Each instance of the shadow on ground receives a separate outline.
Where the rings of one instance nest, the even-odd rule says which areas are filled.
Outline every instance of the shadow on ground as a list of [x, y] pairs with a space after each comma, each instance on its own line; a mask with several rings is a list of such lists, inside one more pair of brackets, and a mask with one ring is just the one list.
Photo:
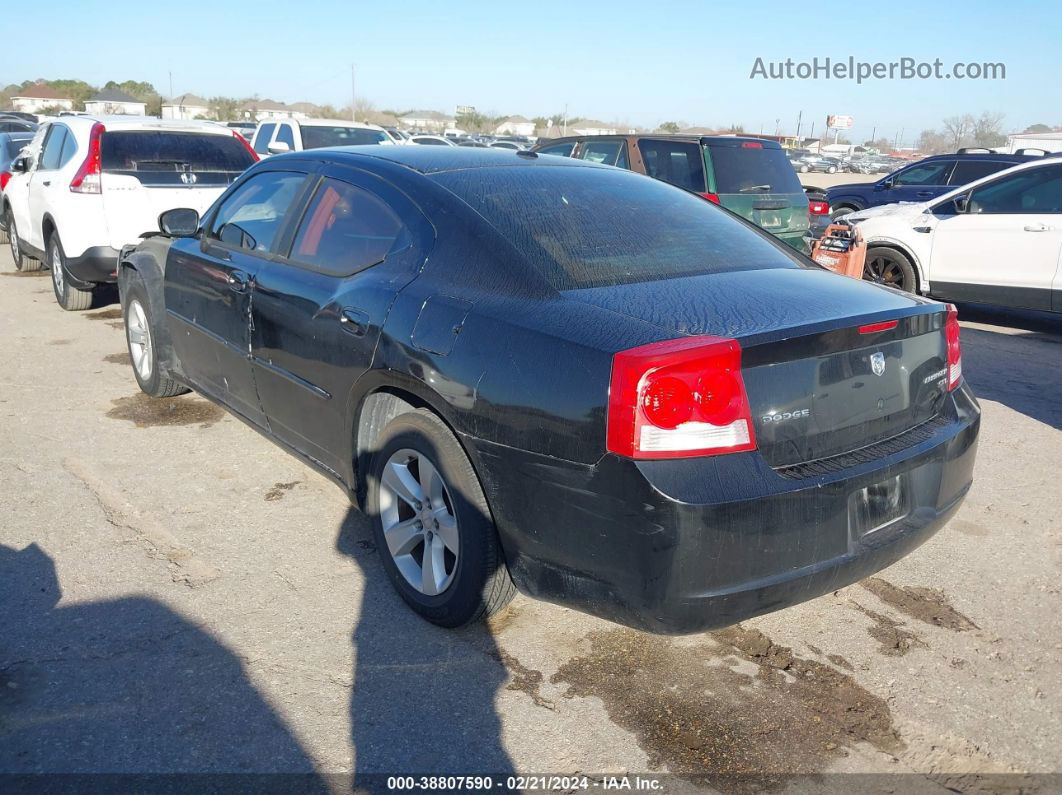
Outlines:
[[[250, 682], [239, 659], [219, 641], [154, 599], [137, 597], [59, 606], [61, 591], [52, 559], [35, 543], [20, 551], [0, 545], [0, 774], [66, 773], [117, 774], [187, 773], [256, 773], [254, 789], [324, 789], [305, 751]], [[90, 786], [108, 788], [104, 781], [94, 777]], [[275, 773], [300, 774], [285, 781]]]
[[979, 328], [963, 327], [961, 334], [964, 375], [978, 397], [1003, 404], [1031, 418], [1057, 429], [1062, 429], [1062, 404], [1055, 390], [1048, 387], [1062, 368], [1062, 317], [1046, 313], [1003, 309], [978, 305], [961, 305], [959, 315], [961, 321], [982, 324]]
[[362, 567], [364, 585], [361, 612], [352, 637], [355, 671], [351, 700], [352, 743], [356, 754], [354, 786], [377, 790], [388, 774], [423, 775], [452, 774], [457, 775], [494, 774], [497, 780], [513, 773], [511, 760], [504, 748], [494, 699], [509, 677], [489, 628], [481, 624], [459, 630], [445, 630], [428, 623], [412, 612], [395, 592], [379, 559], [367, 516], [352, 508], [339, 529], [336, 548]]

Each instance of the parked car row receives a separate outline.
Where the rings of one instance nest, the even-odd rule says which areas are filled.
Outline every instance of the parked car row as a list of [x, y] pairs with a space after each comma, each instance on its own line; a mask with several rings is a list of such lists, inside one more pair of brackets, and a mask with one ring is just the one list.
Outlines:
[[339, 485], [369, 515], [384, 568], [401, 597], [425, 619], [449, 628], [482, 619], [503, 608], [516, 590], [650, 631], [676, 633], [716, 627], [799, 602], [865, 577], [913, 550], [955, 514], [970, 486], [979, 430], [978, 404], [963, 378], [955, 308], [826, 272], [792, 249], [807, 223], [807, 199], [779, 148], [751, 139], [601, 137], [550, 142], [569, 156], [457, 146], [307, 147], [314, 125], [301, 125], [302, 148], [257, 159], [238, 133], [216, 126], [75, 118], [50, 122], [17, 160], [9, 203], [15, 257], [46, 256], [61, 305], [75, 309], [61, 287], [83, 278], [84, 252], [124, 243], [103, 277], [115, 268], [133, 377], [145, 394], [162, 398], [193, 390], [222, 406]]

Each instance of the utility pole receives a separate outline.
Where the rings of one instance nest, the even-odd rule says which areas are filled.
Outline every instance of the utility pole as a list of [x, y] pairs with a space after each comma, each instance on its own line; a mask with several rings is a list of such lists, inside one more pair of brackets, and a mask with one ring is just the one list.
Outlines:
[[173, 94], [172, 71], [168, 71], [169, 81], [169, 97], [172, 101], [174, 95]]
[[872, 134], [870, 140], [872, 142], [876, 140], [876, 124], [872, 129]]
[[352, 121], [356, 122], [355, 89], [355, 67], [353, 63], [351, 65], [351, 105]]
[[563, 135], [567, 135], [567, 130], [568, 104], [565, 102], [564, 111], [563, 124], [562, 129]]
[[815, 123], [813, 120], [811, 127], [809, 135], [810, 138], [814, 138], [814, 133]]
[[802, 109], [798, 114], [798, 119], [796, 127], [796, 132], [795, 136], [799, 141], [802, 123]]

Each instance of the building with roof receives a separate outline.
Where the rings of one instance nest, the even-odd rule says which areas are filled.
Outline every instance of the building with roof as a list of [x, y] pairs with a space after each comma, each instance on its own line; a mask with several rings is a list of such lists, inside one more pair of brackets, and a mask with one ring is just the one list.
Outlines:
[[569, 134], [582, 135], [613, 135], [618, 133], [616, 128], [600, 121], [589, 119], [584, 119], [572, 124], [568, 124]]
[[74, 102], [72, 98], [64, 97], [57, 91], [42, 83], [38, 83], [24, 90], [17, 96], [11, 97], [11, 103], [14, 110], [29, 113], [38, 113], [47, 108], [53, 108], [57, 107], [66, 110], [74, 110]]
[[[1053, 132], [1027, 133], [1016, 133], [1008, 135], [1005, 151], [1009, 153], [1014, 153], [1023, 148], [1041, 149], [1051, 153], [1062, 152], [1062, 132]], [[1004, 147], [998, 147], [999, 151], [1004, 151]]]
[[207, 100], [192, 94], [184, 94], [163, 103], [161, 107], [161, 118], [166, 119], [189, 120], [199, 118], [207, 118], [210, 114], [209, 104]]
[[126, 93], [116, 89], [109, 88], [103, 90], [85, 102], [86, 113], [108, 115], [146, 115], [146, 103]]
[[242, 105], [239, 110], [244, 119], [256, 121], [286, 119], [308, 119], [312, 114], [288, 105], [267, 98], [250, 100]]
[[437, 111], [425, 110], [418, 110], [405, 114], [397, 119], [404, 128], [415, 130], [420, 130], [440, 133], [450, 130], [456, 130], [456, 120], [452, 117]]
[[535, 123], [520, 114], [508, 117], [495, 127], [494, 131], [495, 135], [531, 136], [535, 135]]

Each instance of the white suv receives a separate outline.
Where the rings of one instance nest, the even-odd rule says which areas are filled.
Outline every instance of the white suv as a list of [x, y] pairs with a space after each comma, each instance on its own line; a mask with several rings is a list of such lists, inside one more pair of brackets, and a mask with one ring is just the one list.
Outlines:
[[1062, 312], [1062, 157], [1050, 156], [986, 176], [927, 202], [886, 205], [842, 216], [857, 225], [868, 247], [864, 278], [947, 300], [977, 302], [1031, 309]]
[[3, 205], [15, 266], [24, 271], [40, 266], [26, 262], [29, 257], [50, 266], [56, 299], [65, 310], [88, 309], [95, 285], [114, 281], [118, 255], [122, 245], [137, 243], [142, 234], [156, 230], [159, 213], [177, 207], [191, 207], [203, 213], [243, 170], [258, 160], [245, 140], [232, 130], [209, 122], [190, 122], [133, 117], [68, 116], [42, 125], [28, 151], [12, 164], [12, 175], [3, 194]]
[[262, 120], [255, 132], [252, 145], [259, 158], [270, 155], [316, 148], [357, 145], [393, 145], [394, 141], [382, 127], [350, 121], [323, 119]]

